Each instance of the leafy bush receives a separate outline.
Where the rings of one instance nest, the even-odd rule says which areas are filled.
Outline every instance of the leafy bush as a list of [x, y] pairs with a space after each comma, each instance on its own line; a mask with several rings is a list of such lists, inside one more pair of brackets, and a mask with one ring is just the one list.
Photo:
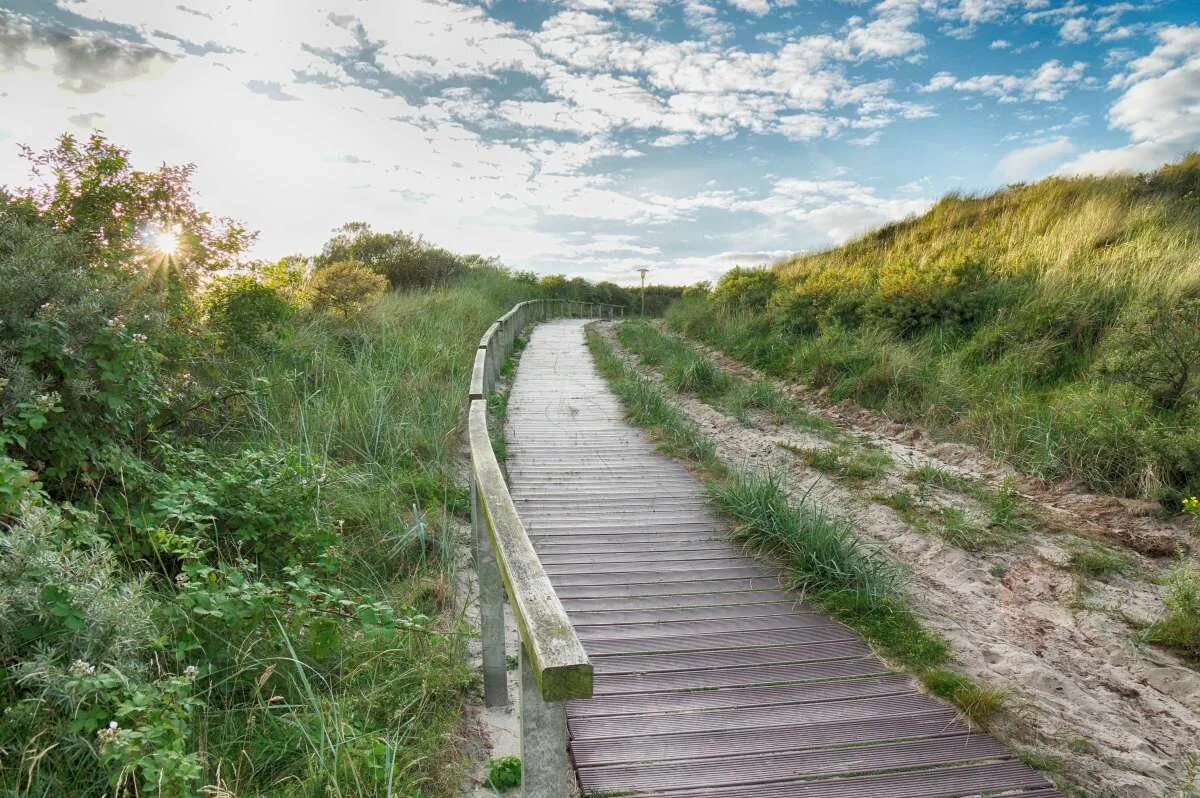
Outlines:
[[520, 786], [522, 782], [522, 763], [520, 757], [511, 756], [489, 760], [489, 777], [484, 781], [486, 786], [498, 792], [504, 792]]
[[420, 238], [400, 231], [381, 233], [373, 231], [368, 224], [353, 221], [339, 228], [316, 259], [316, 266], [319, 272], [341, 263], [353, 262], [382, 277], [395, 289], [407, 290], [427, 288], [446, 284], [465, 273], [470, 266], [487, 264], [487, 260], [477, 257], [461, 257], [442, 248], [430, 245]]
[[1174, 303], [1163, 301], [1132, 311], [1113, 337], [1113, 351], [1102, 367], [1104, 373], [1135, 386], [1146, 393], [1158, 407], [1170, 410], [1185, 410], [1194, 406], [1200, 396], [1200, 299], [1193, 298]]
[[271, 335], [280, 332], [297, 309], [281, 292], [248, 275], [221, 278], [209, 287], [205, 294], [205, 306], [210, 327], [217, 332], [228, 346], [246, 345], [253, 346], [261, 345]]
[[1151, 641], [1177, 650], [1192, 660], [1200, 661], [1200, 569], [1192, 562], [1182, 562], [1172, 572], [1168, 580], [1168, 590], [1165, 603], [1168, 614], [1149, 629], [1149, 637]]
[[387, 279], [355, 261], [338, 261], [318, 269], [313, 275], [309, 284], [309, 291], [312, 297], [312, 305], [315, 310], [333, 312], [348, 317], [360, 311], [367, 305], [377, 300], [387, 288]]
[[777, 288], [777, 281], [775, 273], [765, 269], [736, 267], [721, 277], [712, 293], [712, 301], [725, 312], [737, 312], [758, 310], [764, 308]]

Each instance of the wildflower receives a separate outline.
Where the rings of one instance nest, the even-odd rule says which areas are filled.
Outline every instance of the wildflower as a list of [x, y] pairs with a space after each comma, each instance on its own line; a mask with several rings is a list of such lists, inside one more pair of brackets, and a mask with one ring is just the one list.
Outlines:
[[134, 333], [132, 336], [132, 340], [136, 343], [144, 343], [148, 340], [146, 335], [141, 333]]
[[1186, 512], [1196, 514], [1200, 514], [1200, 498], [1193, 496], [1184, 499], [1182, 503], [1182, 509]]
[[182, 572], [177, 574], [175, 578], [175, 582], [180, 586], [184, 586], [188, 583], [189, 579], [188, 575]]
[[198, 668], [194, 665], [189, 665], [184, 670], [184, 677], [189, 681], [194, 682], [198, 676], [199, 672]]
[[101, 750], [110, 744], [115, 743], [119, 735], [119, 724], [114, 719], [104, 728], [100, 729], [97, 733]]
[[95, 673], [95, 666], [87, 662], [77, 658], [69, 667], [68, 672], [71, 676], [78, 678], [91, 675]]

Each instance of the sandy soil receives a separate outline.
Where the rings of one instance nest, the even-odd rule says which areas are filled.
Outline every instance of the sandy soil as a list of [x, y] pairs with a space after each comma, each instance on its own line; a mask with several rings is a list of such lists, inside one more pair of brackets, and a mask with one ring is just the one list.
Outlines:
[[[1200, 675], [1168, 652], [1138, 644], [1137, 629], [1161, 613], [1163, 588], [1159, 582], [1174, 560], [1166, 555], [1188, 550], [1189, 532], [1164, 520], [1157, 505], [1088, 494], [1068, 484], [1042, 484], [965, 445], [933, 441], [921, 428], [898, 425], [846, 403], [832, 404], [813, 391], [776, 382], [778, 386], [841, 429], [841, 446], [874, 447], [889, 453], [893, 462], [878, 479], [852, 483], [835, 479], [811, 467], [792, 450], [831, 447], [830, 436], [752, 416], [748, 426], [690, 396], [677, 397], [679, 408], [715, 442], [722, 460], [733, 466], [786, 473], [790, 492], [851, 518], [863, 537], [875, 543], [882, 555], [906, 569], [912, 606], [929, 626], [951, 642], [955, 667], [985, 685], [1006, 690], [1010, 709], [993, 730], [1008, 743], [1040, 757], [1069, 784], [1099, 797], [1140, 798], [1180, 795], [1189, 756], [1200, 751]], [[966, 551], [907, 521], [881, 497], [915, 488], [907, 472], [927, 464], [995, 487], [1011, 479], [1034, 529], [991, 551]], [[1121, 547], [1130, 566], [1126, 573], [1093, 580], [1070, 569], [1070, 553], [1091, 540]], [[939, 488], [923, 491], [923, 508], [957, 507], [969, 516], [982, 513], [976, 498], [959, 491]], [[660, 379], [619, 346], [610, 323], [599, 326], [616, 352], [646, 377]], [[729, 371], [754, 379], [764, 376], [709, 351], [714, 360]]]

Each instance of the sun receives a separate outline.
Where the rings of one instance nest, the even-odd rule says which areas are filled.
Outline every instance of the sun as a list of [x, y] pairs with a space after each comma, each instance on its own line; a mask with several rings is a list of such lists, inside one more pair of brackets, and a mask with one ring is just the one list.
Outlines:
[[164, 229], [154, 233], [151, 237], [151, 244], [154, 250], [160, 255], [166, 257], [170, 257], [176, 255], [179, 249], [180, 244], [179, 235], [177, 231], [173, 229]]

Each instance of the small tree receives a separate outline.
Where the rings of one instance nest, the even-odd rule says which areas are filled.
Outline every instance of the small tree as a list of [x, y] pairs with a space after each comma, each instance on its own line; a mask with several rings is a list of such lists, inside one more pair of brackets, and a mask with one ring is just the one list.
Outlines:
[[1190, 298], [1169, 306], [1164, 304], [1142, 310], [1126, 322], [1115, 334], [1111, 354], [1101, 363], [1101, 371], [1113, 378], [1133, 385], [1145, 391], [1159, 408], [1182, 411], [1192, 407], [1200, 396], [1200, 299]]
[[312, 307], [318, 311], [333, 312], [347, 318], [380, 297], [388, 287], [388, 279], [355, 261], [338, 261], [317, 270], [312, 276], [309, 287], [312, 297]]

